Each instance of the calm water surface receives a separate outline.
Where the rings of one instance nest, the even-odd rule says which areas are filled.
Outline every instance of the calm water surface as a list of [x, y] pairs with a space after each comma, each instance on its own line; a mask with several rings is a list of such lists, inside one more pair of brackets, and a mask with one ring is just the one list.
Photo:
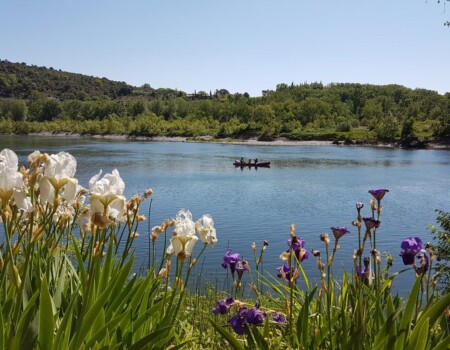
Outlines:
[[[166, 218], [174, 217], [179, 209], [186, 208], [192, 212], [195, 220], [205, 213], [210, 213], [214, 219], [219, 241], [215, 247], [206, 251], [203, 267], [203, 278], [219, 280], [226, 274], [220, 265], [226, 248], [239, 253], [252, 264], [254, 259], [250, 244], [255, 241], [259, 247], [263, 240], [269, 240], [263, 267], [272, 274], [276, 274], [276, 267], [282, 265], [278, 255], [287, 248], [290, 224], [296, 224], [298, 234], [305, 240], [307, 249], [324, 249], [319, 239], [321, 233], [331, 233], [330, 226], [348, 226], [352, 232], [342, 238], [334, 266], [335, 272], [352, 269], [352, 252], [357, 246], [357, 230], [350, 225], [356, 215], [355, 202], [364, 202], [363, 216], [370, 216], [370, 189], [379, 187], [391, 190], [383, 200], [382, 225], [377, 234], [377, 247], [382, 252], [390, 252], [395, 258], [393, 272], [404, 269], [399, 253], [401, 240], [410, 236], [418, 236], [428, 242], [432, 237], [426, 226], [435, 223], [435, 209], [450, 210], [450, 152], [439, 150], [411, 150], [329, 146], [264, 146], [161, 142], [140, 142], [54, 137], [8, 136], [0, 137], [0, 149], [9, 148], [16, 152], [24, 164], [28, 154], [35, 150], [50, 153], [67, 151], [77, 159], [77, 179], [87, 188], [89, 179], [101, 169], [106, 173], [118, 169], [126, 184], [125, 196], [140, 194], [150, 186], [154, 191], [150, 226], [158, 225]], [[236, 169], [231, 162], [240, 157], [271, 161], [271, 169]], [[147, 223], [140, 226], [141, 237], [136, 252], [139, 265], [146, 266], [148, 242], [146, 238]], [[412, 285], [413, 271], [408, 271], [397, 278], [393, 288], [405, 294]], [[303, 265], [309, 277], [316, 281], [319, 277], [315, 260], [312, 256]], [[149, 200], [141, 209], [147, 215]]]

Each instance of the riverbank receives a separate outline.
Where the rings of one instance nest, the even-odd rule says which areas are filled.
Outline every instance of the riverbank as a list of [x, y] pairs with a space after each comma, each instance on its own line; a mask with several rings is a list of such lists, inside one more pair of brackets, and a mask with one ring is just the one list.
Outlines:
[[40, 136], [47, 137], [51, 136], [62, 137], [78, 137], [100, 139], [145, 141], [154, 142], [205, 142], [225, 144], [243, 144], [259, 146], [329, 146], [333, 145], [338, 146], [360, 146], [371, 147], [394, 148], [421, 149], [435, 149], [450, 150], [450, 141], [442, 142], [422, 142], [418, 145], [405, 146], [398, 142], [368, 142], [356, 141], [308, 140], [291, 140], [284, 138], [279, 138], [272, 141], [261, 141], [255, 138], [243, 139], [222, 138], [220, 139], [210, 136], [188, 137], [175, 136], [171, 137], [167, 136], [139, 136], [123, 134], [109, 134], [105, 135], [91, 134], [85, 134], [61, 132], [42, 132], [38, 133], [30, 133], [29, 136]]

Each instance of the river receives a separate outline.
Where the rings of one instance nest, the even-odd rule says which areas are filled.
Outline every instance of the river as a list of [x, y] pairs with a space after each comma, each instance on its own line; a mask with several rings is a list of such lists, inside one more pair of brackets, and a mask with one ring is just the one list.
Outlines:
[[[270, 242], [264, 257], [264, 269], [275, 276], [277, 266], [283, 265], [278, 256], [287, 248], [290, 224], [295, 223], [298, 234], [305, 240], [307, 249], [324, 249], [318, 237], [322, 233], [331, 233], [330, 226], [347, 226], [351, 232], [342, 238], [333, 268], [337, 276], [345, 270], [351, 272], [353, 251], [357, 246], [357, 231], [350, 223], [356, 218], [355, 202], [364, 202], [363, 216], [370, 216], [370, 195], [367, 190], [374, 188], [390, 189], [382, 202], [381, 226], [377, 232], [377, 248], [382, 252], [390, 252], [395, 259], [392, 272], [404, 269], [399, 253], [401, 241], [408, 236], [420, 236], [424, 242], [433, 240], [427, 225], [435, 224], [436, 209], [450, 211], [450, 150], [407, 150], [386, 148], [327, 146], [269, 146], [176, 142], [145, 142], [66, 137], [12, 136], [0, 135], [0, 149], [10, 148], [19, 155], [21, 163], [25, 163], [27, 155], [36, 149], [46, 153], [69, 152], [77, 159], [77, 177], [83, 186], [88, 187], [88, 180], [101, 169], [106, 173], [118, 169], [126, 184], [125, 195], [141, 194], [148, 186], [154, 189], [150, 226], [154, 226], [175, 215], [180, 208], [191, 210], [195, 220], [205, 213], [211, 214], [214, 219], [219, 241], [214, 248], [208, 249], [202, 262], [203, 272], [202, 279], [220, 280], [226, 274], [220, 265], [227, 247], [239, 253], [253, 265], [252, 242], [256, 242], [259, 248], [264, 239]], [[136, 248], [137, 266], [145, 266], [148, 258], [147, 222], [140, 226], [140, 236]], [[250, 169], [233, 167], [232, 162], [241, 157], [271, 161], [271, 168]], [[393, 288], [403, 294], [408, 292], [413, 282], [413, 271], [407, 271], [396, 278]], [[316, 281], [319, 275], [312, 255], [302, 265], [312, 280]], [[147, 215], [149, 200], [142, 206], [142, 212]]]

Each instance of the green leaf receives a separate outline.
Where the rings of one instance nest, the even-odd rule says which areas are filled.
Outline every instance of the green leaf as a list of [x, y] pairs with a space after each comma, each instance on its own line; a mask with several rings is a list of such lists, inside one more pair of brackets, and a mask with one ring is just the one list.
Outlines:
[[[421, 325], [420, 330], [418, 333], [419, 335], [416, 342], [410, 342], [410, 344], [409, 349], [414, 350], [425, 350], [427, 343], [428, 339], [429, 323], [429, 319], [427, 318], [425, 322]], [[417, 329], [420, 327], [416, 327]]]
[[418, 327], [429, 318], [429, 324], [432, 325], [436, 322], [438, 318], [442, 316], [444, 311], [450, 304], [450, 292], [446, 294], [435, 303], [430, 306], [427, 305], [425, 309], [421, 314], [417, 322], [416, 328], [417, 327]]
[[221, 334], [223, 338], [228, 341], [229, 345], [236, 350], [244, 350], [244, 346], [228, 331], [223, 327], [215, 322], [214, 320], [210, 319], [209, 319], [213, 327]]
[[424, 310], [420, 315], [415, 327], [411, 333], [410, 337], [408, 339], [409, 344], [413, 345], [421, 341], [422, 331], [421, 331], [425, 323], [429, 325], [433, 325], [439, 317], [441, 317], [445, 309], [450, 303], [450, 293], [448, 293], [443, 297], [436, 303], [429, 306], [430, 303], [428, 303]]
[[[19, 320], [18, 326], [14, 338], [9, 342], [12, 344], [9, 348], [18, 348], [25, 338], [26, 335], [30, 330], [32, 326], [32, 322], [35, 316], [36, 306], [37, 308], [36, 301], [39, 295], [39, 291], [37, 290], [30, 299], [21, 316]], [[35, 341], [35, 336], [34, 339]]]
[[64, 349], [68, 346], [62, 346], [61, 342], [63, 339], [67, 339], [70, 334], [70, 326], [72, 322], [72, 318], [73, 310], [75, 304], [78, 298], [78, 292], [75, 292], [73, 295], [69, 305], [65, 311], [62, 319], [59, 325], [54, 341], [53, 346], [53, 350]]
[[[62, 294], [64, 289], [66, 278], [65, 280], [66, 269], [66, 265], [65, 261], [62, 263], [60, 274], [59, 275], [57, 284], [53, 299], [56, 309], [59, 309], [61, 306], [62, 298]], [[65, 256], [63, 259], [65, 260]]]
[[4, 349], [5, 348], [4, 343], [4, 333], [5, 327], [3, 317], [3, 315], [0, 307], [0, 349]]
[[171, 329], [171, 327], [164, 327], [158, 329], [142, 338], [138, 341], [128, 348], [128, 350], [140, 350], [146, 348], [146, 346], [152, 343], [156, 345], [157, 340], [158, 342], [161, 335], [165, 338], [167, 337], [167, 333], [169, 333]]
[[302, 344], [306, 348], [308, 345], [309, 320], [309, 308], [310, 304], [314, 297], [317, 287], [315, 287], [310, 294], [305, 297], [305, 300], [300, 313], [297, 320], [297, 337], [299, 344]]
[[84, 265], [84, 264], [79, 248], [75, 239], [72, 239], [72, 242], [75, 254], [77, 261], [78, 268], [79, 270], [80, 278], [83, 284], [87, 283], [86, 282], [86, 271]]
[[433, 348], [432, 350], [448, 350], [450, 347], [450, 336], [448, 336], [444, 339]]
[[105, 259], [104, 260], [100, 278], [99, 289], [101, 291], [105, 289], [111, 276], [111, 270], [114, 263], [114, 261], [112, 257], [113, 245], [113, 236], [111, 235], [110, 241]]
[[40, 349], [46, 350], [50, 350], [52, 347], [54, 329], [53, 310], [53, 302], [49, 292], [49, 291], [45, 275], [42, 281], [40, 297], [39, 308], [39, 324], [38, 341]]
[[78, 349], [82, 343], [85, 339], [92, 327], [94, 321], [98, 315], [100, 311], [104, 306], [108, 298], [114, 290], [115, 293], [119, 289], [123, 288], [123, 284], [128, 276], [131, 269], [133, 265], [133, 259], [130, 259], [126, 265], [119, 269], [120, 272], [116, 279], [114, 284], [110, 287], [105, 289], [96, 299], [94, 303], [87, 311], [83, 318], [77, 321], [81, 324], [80, 325], [77, 331], [77, 335], [72, 339], [70, 346], [73, 349]]
[[95, 333], [87, 342], [85, 347], [86, 349], [90, 349], [96, 342], [101, 343], [107, 335], [108, 331], [110, 331], [114, 329], [122, 320], [128, 316], [128, 313], [122, 313], [115, 317], [115, 318], [108, 322]]
[[408, 335], [409, 335], [412, 319], [415, 309], [417, 301], [420, 285], [422, 281], [422, 276], [417, 278], [409, 296], [403, 316], [398, 331], [398, 337], [395, 344], [395, 350], [401, 350], [405, 349], [406, 340]]

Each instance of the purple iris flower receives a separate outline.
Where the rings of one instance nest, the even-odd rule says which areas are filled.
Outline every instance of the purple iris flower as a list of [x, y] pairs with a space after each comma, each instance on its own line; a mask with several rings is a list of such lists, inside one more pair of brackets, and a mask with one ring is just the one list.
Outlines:
[[284, 264], [284, 265], [277, 268], [278, 272], [277, 276], [278, 278], [282, 278], [284, 274], [285, 278], [285, 281], [288, 285], [290, 282], [291, 278], [294, 271], [294, 269], [293, 267], [289, 268], [290, 267], [286, 264]]
[[404, 240], [401, 244], [402, 251], [401, 251], [399, 255], [401, 256], [405, 265], [413, 265], [415, 256], [419, 253], [423, 246], [422, 240], [418, 237], [409, 237]]
[[370, 273], [370, 258], [368, 257], [363, 258], [364, 268], [360, 269], [360, 268], [358, 265], [356, 268], [356, 277], [361, 279], [363, 280], [369, 277]]
[[348, 227], [342, 227], [334, 226], [336, 227], [331, 227], [331, 229], [333, 233], [336, 240], [340, 239], [341, 237], [350, 232], [347, 228]]
[[273, 321], [274, 321], [278, 323], [286, 323], [286, 317], [282, 314], [278, 313], [274, 313], [272, 317], [273, 317]]
[[259, 308], [259, 304], [256, 304], [253, 308], [247, 310], [247, 307], [240, 307], [238, 313], [230, 319], [230, 324], [234, 331], [239, 335], [243, 335], [245, 331], [245, 325], [259, 325], [263, 323], [266, 319], [266, 313], [262, 312]]
[[227, 313], [230, 306], [234, 304], [234, 299], [230, 297], [229, 298], [221, 300], [218, 300], [215, 307], [212, 308], [212, 312], [216, 315], [221, 314], [225, 314]]
[[227, 304], [226, 306], [225, 300], [218, 300], [215, 307], [212, 308], [212, 311], [215, 315], [222, 314], [222, 315], [227, 313], [228, 309]]
[[235, 253], [231, 254], [231, 249], [227, 249], [223, 259], [225, 261], [222, 263], [222, 267], [226, 269], [229, 267], [227, 266], [229, 266], [232, 273], [234, 273], [236, 269], [236, 265], [240, 260], [240, 255], [237, 253]]
[[256, 307], [255, 307], [251, 309], [246, 313], [246, 320], [248, 324], [256, 325], [260, 325], [261, 324], [265, 321], [266, 317], [266, 313], [263, 312]]
[[[295, 256], [296, 256], [298, 261], [301, 262], [309, 257], [309, 253], [308, 251], [304, 249], [305, 245], [305, 241], [299, 237], [294, 235], [291, 239], [288, 240], [288, 246], [291, 247], [294, 252]], [[289, 252], [289, 250], [286, 251]]]
[[358, 265], [356, 268], [356, 277], [364, 280], [365, 278], [369, 277], [370, 272], [370, 268], [366, 267], [362, 268], [362, 271]]
[[245, 330], [245, 318], [240, 316], [238, 315], [240, 314], [233, 316], [230, 320], [230, 324], [234, 331], [239, 335], [243, 335]]
[[388, 191], [389, 193], [389, 190], [387, 189], [373, 189], [368, 191], [377, 201], [381, 201], [381, 200]]
[[364, 217], [363, 220], [365, 224], [367, 229], [369, 230], [373, 228], [377, 228], [379, 227], [381, 223], [380, 221], [375, 219], [372, 217]]

